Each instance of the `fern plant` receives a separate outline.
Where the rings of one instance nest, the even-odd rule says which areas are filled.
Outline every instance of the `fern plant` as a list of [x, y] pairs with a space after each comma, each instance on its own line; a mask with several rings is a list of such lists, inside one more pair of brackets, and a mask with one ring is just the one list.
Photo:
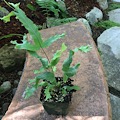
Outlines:
[[[11, 16], [16, 16], [16, 19], [18, 19], [26, 29], [27, 29], [33, 40], [33, 43], [30, 43], [26, 38], [26, 34], [23, 38], [22, 43], [18, 43], [15, 41], [11, 41], [12, 44], [15, 44], [15, 48], [20, 49], [24, 49], [28, 51], [30, 55], [36, 58], [41, 62], [41, 66], [39, 70], [35, 70], [34, 74], [36, 74], [35, 78], [29, 81], [29, 82], [31, 86], [26, 88], [25, 93], [25, 98], [29, 98], [32, 94], [33, 95], [36, 90], [40, 87], [44, 87], [45, 89], [44, 93], [45, 95], [45, 100], [48, 101], [52, 98], [52, 96], [56, 90], [61, 90], [62, 92], [62, 96], [64, 96], [66, 95], [68, 91], [75, 90], [79, 90], [79, 86], [73, 85], [75, 86], [71, 86], [65, 85], [66, 86], [61, 86], [61, 83], [56, 80], [55, 75], [56, 70], [56, 66], [58, 63], [62, 54], [67, 48], [67, 46], [63, 43], [62, 42], [61, 49], [56, 51], [54, 54], [52, 59], [51, 60], [49, 59], [47, 54], [44, 49], [47, 47], [49, 47], [51, 44], [59, 39], [63, 38], [65, 36], [64, 32], [63, 34], [57, 34], [51, 37], [44, 41], [43, 40], [37, 26], [27, 17], [22, 9], [19, 8], [20, 3], [16, 4], [10, 3], [9, 4], [14, 10], [6, 16], [5, 16], [2, 18], [0, 18], [6, 22], [9, 22]], [[76, 74], [77, 70], [80, 65], [80, 63], [75, 64], [77, 65], [71, 66], [72, 60], [74, 53], [79, 51], [79, 50], [86, 53], [86, 52], [90, 51], [91, 47], [88, 45], [86, 46], [82, 46], [69, 51], [69, 57], [64, 60], [62, 68], [63, 74], [63, 79], [62, 83], [66, 83], [70, 77], [74, 76]], [[45, 58], [41, 57], [43, 56], [37, 54], [37, 51], [40, 50], [45, 54]], [[62, 98], [58, 99], [62, 102], [63, 100]]]
[[113, 3], [109, 4], [109, 6], [107, 10], [108, 11], [109, 11], [120, 8], [120, 3]]
[[53, 12], [55, 17], [58, 18], [60, 17], [60, 15], [64, 18], [68, 16], [68, 12], [67, 14], [66, 10], [62, 5], [58, 4], [59, 3], [54, 0], [36, 0], [36, 3], [42, 8], [43, 8], [47, 15], [48, 17], [49, 15], [50, 14], [48, 13]]
[[72, 22], [77, 20], [78, 19], [74, 17], [70, 18], [62, 18], [64, 19], [56, 18], [58, 19], [51, 17], [47, 17], [47, 27], [50, 28], [51, 27], [60, 25]]
[[[67, 11], [65, 6], [64, 5], [64, 1], [62, 0], [60, 2], [55, 0], [36, 0], [36, 3], [44, 9], [43, 12], [45, 12], [46, 16], [47, 14], [46, 27], [50, 28], [48, 27], [56, 26], [70, 22], [75, 21], [78, 19], [74, 17], [70, 17]], [[51, 17], [50, 12], [51, 14], [51, 12], [55, 15]]]
[[120, 24], [119, 23], [115, 23], [115, 22], [108, 20], [104, 20], [106, 21], [100, 21], [94, 24], [96, 25], [93, 26], [99, 27], [103, 27], [101, 28], [108, 29], [112, 27], [119, 26], [120, 26]]

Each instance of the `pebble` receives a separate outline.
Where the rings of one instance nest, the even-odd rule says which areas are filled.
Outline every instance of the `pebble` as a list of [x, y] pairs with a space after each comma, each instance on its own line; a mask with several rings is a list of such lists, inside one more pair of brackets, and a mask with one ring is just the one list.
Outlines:
[[9, 105], [9, 103], [4, 103], [2, 106], [2, 113], [5, 114], [8, 109]]
[[0, 86], [2, 90], [3, 88], [4, 92], [10, 89], [11, 89], [11, 83], [8, 81], [4, 82], [2, 82], [4, 83]]
[[2, 7], [0, 9], [0, 17], [2, 17], [9, 14], [9, 12], [6, 8]]
[[14, 86], [17, 87], [19, 83], [19, 80], [14, 80]]
[[21, 76], [23, 71], [19, 71], [17, 74], [20, 76]]
[[0, 115], [0, 120], [2, 120], [3, 115]]
[[12, 93], [14, 95], [15, 95], [17, 88], [13, 88]]

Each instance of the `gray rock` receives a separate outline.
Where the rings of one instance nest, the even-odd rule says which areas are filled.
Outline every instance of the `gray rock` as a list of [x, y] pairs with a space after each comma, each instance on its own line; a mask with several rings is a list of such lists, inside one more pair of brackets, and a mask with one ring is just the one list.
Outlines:
[[0, 6], [0, 17], [1, 17], [5, 16], [9, 14], [9, 11], [5, 8]]
[[101, 56], [103, 64], [106, 74], [108, 82], [108, 85], [119, 91], [120, 91], [120, 38], [119, 40], [120, 36], [120, 27], [113, 27], [105, 31], [99, 36], [97, 40], [98, 44], [98, 48], [101, 52], [102, 54]]
[[95, 7], [91, 10], [91, 11], [86, 14], [86, 17], [88, 21], [89, 21], [91, 25], [93, 25], [97, 22], [103, 18], [103, 14], [101, 10]]
[[87, 20], [83, 18], [80, 18], [76, 21], [81, 22], [85, 25], [85, 26], [88, 31], [89, 31], [90, 35], [92, 35], [92, 31], [90, 26]]
[[2, 113], [5, 114], [8, 109], [9, 105], [9, 103], [4, 103], [2, 106]]
[[98, 46], [101, 51], [105, 53], [109, 54], [113, 56], [114, 55], [116, 59], [120, 59], [120, 38], [119, 40], [120, 36], [120, 27], [113, 27], [109, 29], [104, 31], [98, 38], [97, 40], [98, 42]]
[[117, 9], [113, 10], [109, 12], [108, 11], [109, 20], [115, 22], [115, 23], [119, 23], [120, 25], [120, 9], [119, 8]]
[[61, 6], [63, 10], [66, 10], [66, 6], [64, 2], [62, 1], [64, 0], [57, 0], [57, 3]]
[[112, 112], [112, 120], [120, 120], [120, 98], [117, 97], [111, 94], [110, 95], [111, 102]]
[[7, 72], [10, 72], [17, 69], [15, 68], [22, 68], [25, 60], [25, 51], [23, 50], [14, 49], [14, 45], [5, 45], [1, 48], [0, 49], [0, 70], [2, 71], [3, 70]]
[[107, 0], [97, 0], [97, 1], [102, 9], [104, 10], [108, 8], [108, 4]]
[[23, 71], [19, 71], [17, 74], [20, 76], [21, 76]]
[[8, 81], [4, 82], [3, 83], [0, 87], [1, 92], [0, 90], [1, 94], [2, 93], [7, 91], [11, 89], [11, 83]]
[[3, 115], [0, 115], [0, 120], [2, 120]]
[[17, 88], [15, 88], [12, 90], [12, 94], [15, 95]]
[[14, 80], [14, 86], [17, 87], [19, 83], [19, 80]]

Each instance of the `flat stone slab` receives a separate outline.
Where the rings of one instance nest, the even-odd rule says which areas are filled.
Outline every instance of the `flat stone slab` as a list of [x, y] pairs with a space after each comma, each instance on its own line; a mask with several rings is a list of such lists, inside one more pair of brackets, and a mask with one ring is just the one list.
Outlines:
[[[89, 44], [92, 46], [92, 50], [86, 54], [81, 52], [77, 52], [74, 57], [73, 63], [71, 64], [75, 64], [80, 61], [81, 65], [78, 71], [76, 76], [71, 79], [74, 79], [74, 84], [80, 86], [81, 90], [74, 93], [72, 99], [68, 115], [63, 117], [61, 116], [48, 115], [46, 111], [43, 108], [39, 100], [40, 95], [40, 91], [37, 91], [35, 95], [30, 98], [26, 100], [22, 97], [24, 93], [25, 89], [28, 84], [28, 79], [30, 79], [34, 78], [33, 70], [35, 69], [39, 69], [39, 62], [28, 54], [27, 56], [23, 74], [22, 75], [18, 88], [9, 108], [2, 120], [111, 120], [111, 113], [109, 100], [108, 93], [108, 89], [102, 68], [101, 62], [95, 45], [92, 38], [91, 37], [81, 22], [74, 22], [72, 23], [47, 29], [41, 31], [43, 38], [47, 38], [53, 35], [57, 34], [66, 33], [66, 34], [65, 38], [59, 40], [52, 45], [52, 46], [45, 50], [50, 58], [51, 58], [54, 52], [61, 47], [61, 43], [65, 43], [68, 47], [68, 49], [73, 49], [80, 46]], [[61, 64], [62, 64], [64, 59], [68, 56], [68, 51], [66, 51], [63, 55], [57, 67], [58, 73], [57, 71], [56, 76], [62, 76], [61, 68]], [[28, 39], [31, 40], [30, 36], [28, 34]], [[39, 54], [43, 54], [40, 51], [39, 52]]]

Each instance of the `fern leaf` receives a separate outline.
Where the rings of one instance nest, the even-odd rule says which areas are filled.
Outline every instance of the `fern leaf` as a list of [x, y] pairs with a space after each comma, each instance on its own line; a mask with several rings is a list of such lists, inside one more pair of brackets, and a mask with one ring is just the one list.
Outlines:
[[44, 48], [49, 46], [55, 41], [64, 37], [65, 35], [65, 33], [61, 34], [57, 34], [53, 36], [52, 36], [43, 42], [42, 47]]
[[15, 14], [17, 19], [19, 19], [19, 20], [28, 31], [32, 37], [34, 41], [34, 46], [37, 50], [41, 48], [43, 42], [39, 31], [38, 32], [38, 27], [25, 15], [24, 11], [19, 8], [19, 4], [18, 4], [8, 3], [15, 8], [14, 13]]

